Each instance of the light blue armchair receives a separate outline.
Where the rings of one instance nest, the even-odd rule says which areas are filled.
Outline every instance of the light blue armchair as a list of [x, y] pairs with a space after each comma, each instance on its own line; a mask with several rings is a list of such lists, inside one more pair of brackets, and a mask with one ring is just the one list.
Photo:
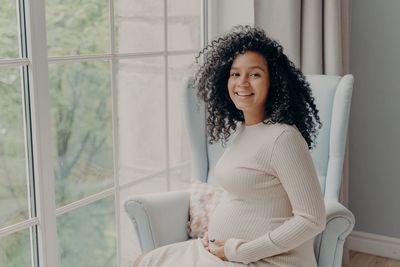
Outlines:
[[[344, 241], [354, 227], [355, 220], [353, 214], [345, 207], [338, 202], [343, 166], [353, 84], [353, 75], [342, 76], [311, 75], [306, 78], [310, 82], [323, 126], [320, 130], [317, 139], [317, 146], [311, 152], [318, 174], [322, 192], [324, 193], [327, 216], [327, 223], [326, 228], [320, 235], [315, 238], [314, 246], [318, 267], [341, 267]], [[188, 220], [189, 198], [189, 192], [166, 192], [162, 193], [133, 196], [125, 202], [125, 210], [135, 226], [143, 253], [164, 245], [187, 240], [186, 225]], [[209, 145], [207, 141], [205, 126], [205, 116], [204, 107], [200, 106], [193, 89], [185, 85], [186, 118], [192, 149], [192, 177], [204, 182], [215, 183], [214, 168], [217, 161], [224, 151], [220, 144]]]

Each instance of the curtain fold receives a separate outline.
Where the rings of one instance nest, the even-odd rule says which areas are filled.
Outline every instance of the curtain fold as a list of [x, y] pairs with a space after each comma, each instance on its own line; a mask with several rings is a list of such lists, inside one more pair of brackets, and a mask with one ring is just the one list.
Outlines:
[[324, 43], [323, 38], [323, 2], [320, 0], [308, 0], [306, 1], [302, 1], [302, 7], [301, 11], [302, 15], [302, 22], [300, 26], [302, 29], [301, 48], [303, 48], [299, 52], [301, 55], [301, 67], [304, 73], [311, 74], [323, 74], [323, 55], [324, 51], [323, 46]]
[[348, 72], [349, 64], [350, 16], [350, 0], [255, 0], [254, 5], [255, 24], [265, 29], [270, 36], [278, 40], [283, 46], [288, 56], [296, 65], [301, 67], [304, 74], [320, 74], [343, 75]]
[[300, 66], [301, 60], [301, 30], [302, 18], [301, 13], [302, 5], [302, 1], [284, 0], [255, 0], [254, 7], [255, 24], [262, 27], [267, 33], [271, 37], [278, 40], [282, 45], [286, 54], [297, 66]]

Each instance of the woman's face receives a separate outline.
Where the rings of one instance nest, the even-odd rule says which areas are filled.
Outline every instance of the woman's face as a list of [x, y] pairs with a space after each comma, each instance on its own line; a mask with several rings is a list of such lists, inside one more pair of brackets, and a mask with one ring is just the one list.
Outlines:
[[239, 54], [234, 60], [231, 67], [228, 82], [228, 87], [229, 95], [236, 107], [238, 109], [243, 111], [246, 123], [250, 121], [254, 122], [258, 120], [261, 121], [264, 119], [264, 107], [267, 99], [270, 83], [268, 67], [267, 61], [265, 59], [259, 52], [248, 51], [243, 54]]

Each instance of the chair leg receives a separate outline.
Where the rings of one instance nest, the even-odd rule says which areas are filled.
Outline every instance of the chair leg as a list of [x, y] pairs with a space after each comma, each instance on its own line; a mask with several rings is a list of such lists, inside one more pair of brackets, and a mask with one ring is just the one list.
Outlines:
[[350, 262], [349, 250], [347, 246], [347, 242], [345, 242], [344, 245], [343, 249], [343, 253], [342, 264], [344, 265], [348, 265]]

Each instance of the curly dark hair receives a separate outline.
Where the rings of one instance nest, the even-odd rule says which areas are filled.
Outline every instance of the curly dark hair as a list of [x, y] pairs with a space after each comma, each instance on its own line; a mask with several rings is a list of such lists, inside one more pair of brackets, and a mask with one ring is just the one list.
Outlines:
[[194, 86], [197, 90], [197, 96], [206, 103], [207, 117], [206, 125], [209, 136], [209, 143], [220, 141], [224, 144], [229, 138], [232, 132], [236, 130], [238, 122], [244, 122], [243, 112], [237, 109], [229, 96], [227, 85], [231, 66], [237, 55], [250, 51], [260, 53], [266, 60], [268, 64], [270, 83], [268, 95], [264, 110], [264, 123], [268, 124], [283, 123], [296, 126], [306, 141], [309, 148], [313, 148], [318, 129], [322, 126], [310, 87], [303, 74], [283, 52], [283, 48], [277, 41], [270, 39], [260, 27], [247, 26], [235, 26], [229, 33], [213, 41], [200, 52], [196, 58], [198, 68], [194, 75]]

